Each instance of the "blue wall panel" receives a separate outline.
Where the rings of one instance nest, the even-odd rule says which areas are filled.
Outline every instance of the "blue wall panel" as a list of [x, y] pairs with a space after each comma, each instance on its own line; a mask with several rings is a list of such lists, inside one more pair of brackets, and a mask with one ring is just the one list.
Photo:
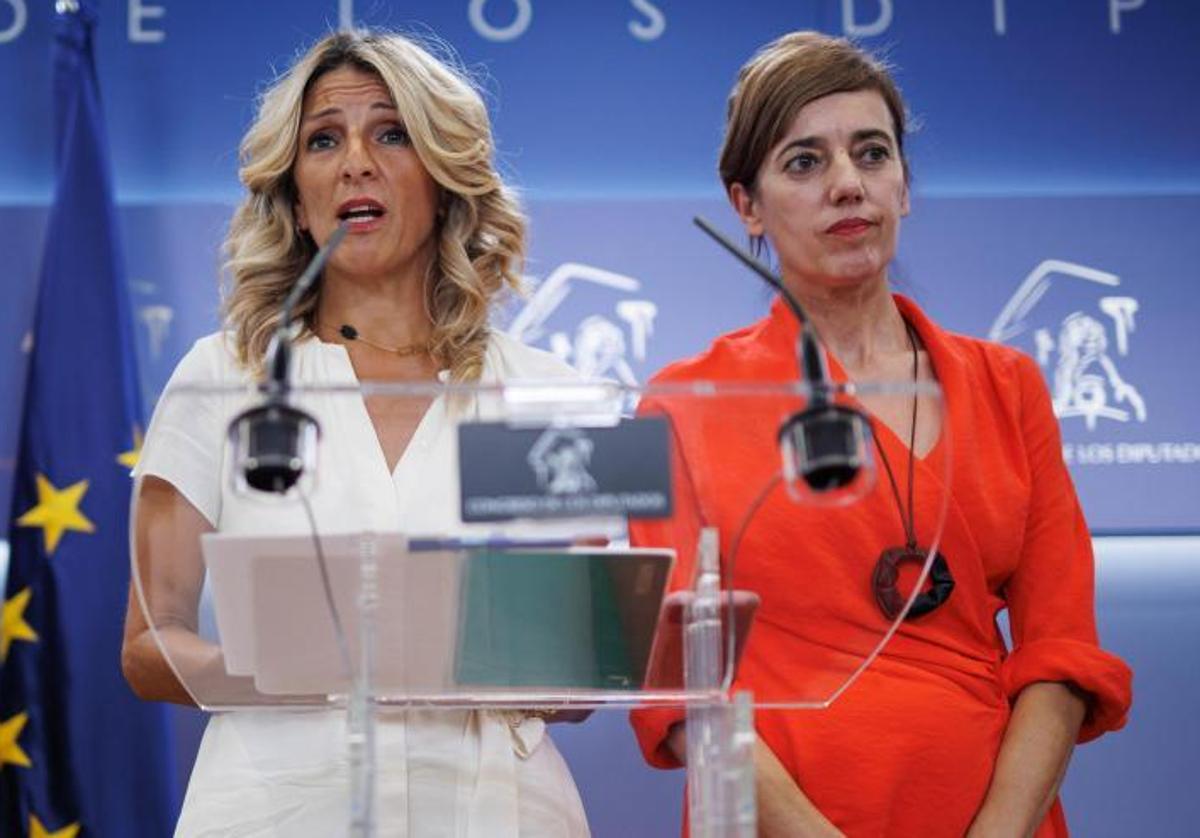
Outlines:
[[[699, 351], [713, 335], [762, 315], [770, 300], [751, 277], [693, 230], [689, 218], [698, 212], [737, 232], [713, 173], [726, 93], [740, 63], [759, 45], [789, 28], [860, 29], [866, 44], [889, 54], [919, 127], [910, 140], [915, 196], [894, 272], [897, 285], [948, 327], [981, 337], [997, 333], [1036, 357], [1062, 404], [1065, 448], [1092, 528], [1100, 532], [1200, 532], [1200, 446], [1194, 360], [1200, 353], [1194, 297], [1200, 260], [1200, 134], [1200, 4], [1186, 0], [958, 0], [754, 0], [736, 5], [709, 0], [491, 0], [483, 4], [486, 26], [471, 20], [469, 0], [300, 0], [266, 3], [106, 0], [102, 5], [100, 64], [148, 404], [190, 342], [217, 325], [219, 243], [236, 196], [236, 148], [263, 84], [301, 45], [337, 25], [343, 9], [359, 21], [438, 34], [454, 47], [488, 91], [505, 171], [527, 196], [532, 225], [529, 299], [511, 302], [501, 322], [581, 363], [640, 380], [673, 358]], [[1200, 558], [1194, 541], [1159, 539], [1103, 559], [1100, 594], [1101, 627], [1114, 650], [1127, 656], [1137, 672], [1138, 702], [1128, 731], [1082, 749], [1068, 781], [1065, 800], [1079, 835], [1187, 834], [1200, 815], [1186, 778], [1200, 735], [1191, 711], [1200, 693], [1194, 667]], [[50, 2], [0, 0], [0, 99], [6, 118], [0, 181], [0, 237], [5, 292], [0, 312], [0, 425], [0, 478], [10, 466], [24, 369], [23, 339], [29, 324], [53, 168], [49, 100]], [[623, 718], [615, 713], [558, 734], [579, 779], [598, 835], [669, 835], [678, 821], [680, 777], [641, 769]], [[570, 291], [561, 306], [547, 307], [537, 290], [555, 284]], [[195, 734], [195, 716], [180, 714], [181, 742]], [[527, 28], [511, 27], [523, 6], [530, 11]], [[485, 36], [488, 26], [515, 35], [506, 41]], [[0, 507], [8, 508], [8, 481], [0, 479]], [[137, 22], [137, 8], [163, 12]]]

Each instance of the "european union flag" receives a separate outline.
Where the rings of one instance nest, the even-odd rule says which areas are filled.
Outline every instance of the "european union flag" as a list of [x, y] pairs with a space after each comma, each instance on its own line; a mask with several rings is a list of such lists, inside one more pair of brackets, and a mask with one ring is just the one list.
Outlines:
[[124, 682], [120, 667], [120, 646], [129, 580], [128, 519], [132, 467], [140, 441], [140, 415], [130, 311], [123, 276], [92, 43], [96, 16], [94, 0], [58, 0], [53, 49], [58, 182], [49, 218], [38, 297], [9, 532], [11, 559], [0, 624], [0, 835], [42, 838], [169, 836], [176, 805], [164, 707], [138, 702]]

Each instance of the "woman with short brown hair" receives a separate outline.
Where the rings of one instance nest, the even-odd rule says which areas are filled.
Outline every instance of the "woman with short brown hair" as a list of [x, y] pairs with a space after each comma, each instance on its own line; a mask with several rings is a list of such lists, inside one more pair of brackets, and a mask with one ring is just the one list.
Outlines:
[[[910, 474], [917, 484], [906, 500], [893, 482], [881, 478], [862, 502], [864, 526], [844, 525], [832, 539], [815, 539], [779, 492], [762, 505], [759, 518], [775, 525], [746, 528], [732, 586], [769, 591], [748, 640], [735, 687], [787, 695], [804, 673], [866, 627], [888, 624], [869, 596], [873, 570], [896, 543], [918, 556], [947, 458], [953, 463], [949, 517], [937, 551], [953, 584], [907, 620], [859, 679], [825, 711], [760, 711], [756, 757], [760, 835], [1014, 836], [1067, 834], [1057, 795], [1074, 744], [1122, 726], [1130, 703], [1130, 671], [1097, 645], [1093, 607], [1091, 542], [1062, 457], [1057, 423], [1036, 362], [1010, 348], [948, 332], [930, 320], [914, 302], [889, 290], [888, 271], [910, 202], [903, 101], [885, 67], [847, 40], [796, 31], [765, 46], [742, 68], [729, 100], [719, 175], [751, 241], [770, 244], [785, 287], [807, 310], [837, 380], [906, 383], [936, 380], [944, 392], [952, 438], [922, 399], [861, 400], [870, 412], [875, 440], [900, 486]], [[748, 464], [776, 461], [774, 433], [731, 441], [698, 432], [686, 415], [673, 417], [678, 441], [707, 520], [722, 532], [722, 556], [760, 485], [745, 477]], [[655, 381], [798, 380], [797, 322], [778, 298], [766, 319], [716, 340], [708, 352], [668, 367]], [[665, 768], [685, 758], [682, 713], [642, 709], [633, 718], [646, 758]], [[825, 617], [818, 627], [806, 622], [798, 591], [821, 576], [806, 571], [823, 561], [845, 569], [863, 585], [820, 590]], [[688, 556], [695, 536], [651, 523], [633, 526], [635, 542], [674, 543]], [[1014, 648], [1007, 650], [994, 620], [1007, 608]], [[681, 566], [676, 580], [684, 584], [692, 569]]]

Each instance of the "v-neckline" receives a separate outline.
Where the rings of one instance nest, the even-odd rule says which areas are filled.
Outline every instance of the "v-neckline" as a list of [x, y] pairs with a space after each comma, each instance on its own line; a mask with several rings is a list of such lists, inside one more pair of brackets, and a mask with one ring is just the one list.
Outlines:
[[440, 394], [430, 401], [423, 412], [405, 446], [400, 453], [394, 466], [389, 465], [383, 442], [367, 407], [365, 398], [360, 392], [360, 403], [368, 425], [376, 442], [378, 454], [393, 483], [397, 482], [405, 464], [418, 455], [413, 450], [421, 451], [426, 444], [425, 437], [432, 432], [427, 428], [434, 421], [431, 417], [435, 409], [440, 408], [443, 398]]
[[[933, 378], [941, 393], [942, 419], [936, 439], [925, 453], [913, 457], [915, 463], [929, 465], [935, 456], [941, 458], [950, 434], [951, 415], [950, 392], [954, 385], [950, 380], [954, 375], [955, 369], [952, 358], [947, 357], [936, 325], [929, 321], [917, 305], [903, 295], [893, 293], [892, 297], [902, 316], [909, 321], [926, 350]], [[796, 378], [801, 376], [799, 361], [795, 356], [795, 348], [800, 326], [780, 296], [772, 304], [769, 323], [763, 337], [773, 333], [772, 341], [778, 339], [789, 349], [790, 365]], [[876, 434], [892, 448], [903, 451], [907, 459], [909, 447], [889, 425], [876, 419], [856, 398], [851, 398], [853, 405], [872, 419], [872, 429], [883, 428], [885, 432]], [[827, 352], [831, 378], [834, 384], [852, 383], [847, 377], [844, 369], [833, 354]]]
[[[345, 380], [357, 387], [356, 409], [374, 446], [374, 459], [395, 486], [406, 463], [415, 457], [414, 448], [420, 450], [426, 443], [425, 437], [432, 433], [429, 429], [435, 409], [442, 409], [445, 397], [440, 393], [430, 401], [423, 412], [405, 446], [399, 455], [394, 465], [390, 463], [378, 430], [366, 403], [366, 397], [361, 390], [365, 382], [359, 378], [344, 344], [323, 341], [313, 335], [318, 346], [336, 352]], [[444, 371], [439, 371], [437, 381], [443, 381]], [[367, 380], [368, 385], [375, 380]]]
[[[924, 453], [911, 452], [914, 463], [928, 464], [933, 456], [939, 451], [946, 436], [946, 427], [949, 421], [946, 393], [934, 359], [934, 354], [922, 335], [934, 381], [938, 387], [940, 394], [941, 415], [937, 435], [934, 441]], [[906, 459], [910, 456], [910, 448], [907, 442], [889, 425], [867, 409], [857, 397], [849, 397], [855, 408], [863, 412], [870, 420], [872, 432], [878, 437], [886, 435], [890, 446], [903, 451]], [[827, 353], [831, 377], [834, 384], [849, 384], [860, 383], [848, 378], [841, 364], [832, 353]], [[919, 327], [914, 323], [913, 328], [919, 332]], [[860, 382], [869, 384], [874, 382]]]

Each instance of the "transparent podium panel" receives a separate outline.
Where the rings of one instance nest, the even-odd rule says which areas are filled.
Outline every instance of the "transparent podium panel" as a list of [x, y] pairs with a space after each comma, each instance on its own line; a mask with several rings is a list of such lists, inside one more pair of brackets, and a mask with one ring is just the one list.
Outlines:
[[311, 385], [301, 382], [283, 395], [236, 387], [172, 385], [160, 401], [136, 471], [131, 535], [134, 595], [168, 672], [197, 705], [207, 710], [337, 708], [368, 700], [372, 706], [512, 709], [683, 706], [748, 692], [755, 706], [821, 707], [836, 699], [875, 658], [909, 641], [907, 627], [952, 591], [951, 566], [936, 560], [947, 515], [950, 432], [936, 385], [847, 384], [816, 392], [801, 384], [713, 383], [664, 384], [643, 388], [568, 380], [500, 385]]
[[672, 430], [672, 467], [676, 488], [676, 511], [667, 519], [630, 522], [631, 542], [646, 547], [671, 546], [679, 553], [672, 597], [692, 598], [703, 574], [705, 532], [719, 561], [722, 689], [730, 693], [745, 689], [756, 708], [824, 708], [834, 701], [888, 646], [906, 643], [906, 626], [950, 596], [954, 585], [948, 563], [938, 557], [948, 509], [950, 431], [937, 385], [879, 384], [840, 384], [831, 393], [813, 395], [807, 388], [760, 384], [713, 384], [708, 394], [693, 385], [647, 391], [640, 400], [639, 415], [665, 417]]

